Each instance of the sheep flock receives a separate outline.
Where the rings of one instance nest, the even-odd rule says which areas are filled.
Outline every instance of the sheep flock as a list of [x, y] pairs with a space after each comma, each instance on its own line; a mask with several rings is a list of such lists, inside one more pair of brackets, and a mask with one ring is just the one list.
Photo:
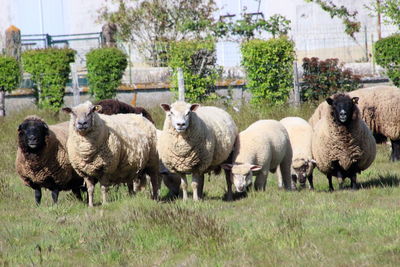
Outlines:
[[[63, 111], [70, 115], [70, 121], [48, 126], [43, 119], [36, 116], [27, 116], [18, 127], [17, 142], [16, 171], [23, 183], [33, 189], [36, 203], [41, 204], [42, 188], [50, 190], [54, 202], [58, 201], [59, 191], [71, 191], [78, 199], [83, 200], [81, 193], [87, 191], [87, 206], [94, 207], [94, 192], [96, 184], [100, 185], [103, 205], [107, 203], [107, 192], [110, 186], [125, 184], [132, 195], [148, 186], [152, 200], [159, 200], [162, 182], [173, 196], [188, 200], [188, 175], [190, 175], [194, 202], [204, 198], [204, 186], [205, 176], [213, 172], [217, 174], [224, 170], [226, 182], [226, 200], [233, 201], [233, 188], [237, 193], [249, 190], [267, 191], [266, 183], [269, 172], [278, 172], [278, 186], [287, 190], [302, 190], [308, 180], [309, 189], [313, 191], [313, 172], [315, 167], [327, 177], [329, 191], [333, 191], [332, 177], [337, 177], [341, 189], [344, 178], [350, 178], [352, 190], [358, 189], [357, 174], [367, 169], [374, 161], [376, 154], [376, 143], [388, 138], [392, 144], [392, 162], [400, 159], [400, 120], [398, 104], [400, 100], [400, 88], [380, 86], [358, 90], [348, 93], [338, 93], [329, 97], [317, 107], [311, 118], [288, 117], [278, 121], [266, 118], [255, 122], [240, 133], [234, 120], [223, 108], [179, 101], [171, 104], [160, 104], [165, 116], [163, 128], [157, 130], [149, 112], [142, 108], [134, 107], [116, 100], [105, 100], [95, 104], [88, 101], [74, 107], [63, 107]], [[212, 178], [208, 186], [213, 187]]]

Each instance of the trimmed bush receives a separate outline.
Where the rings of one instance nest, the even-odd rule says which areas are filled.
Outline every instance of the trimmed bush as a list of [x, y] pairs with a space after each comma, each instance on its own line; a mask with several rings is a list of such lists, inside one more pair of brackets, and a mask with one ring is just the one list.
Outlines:
[[128, 63], [126, 54], [117, 48], [113, 47], [108, 47], [106, 48], [100, 48], [92, 50], [86, 55], [88, 74], [88, 80], [91, 96], [92, 94], [97, 101], [115, 97], [117, 89], [121, 82], [123, 75]]
[[400, 37], [399, 33], [394, 35], [390, 36], [377, 41], [374, 45], [374, 56], [376, 63], [386, 69], [386, 72], [389, 78], [394, 84], [395, 86], [400, 87]]
[[301, 95], [303, 101], [314, 100], [318, 100], [333, 94], [339, 91], [351, 91], [360, 87], [360, 77], [357, 75], [353, 75], [351, 70], [342, 68], [342, 64], [339, 65], [339, 60], [335, 58], [320, 60], [315, 57], [310, 58], [304, 58], [302, 66], [304, 71]]
[[182, 68], [184, 77], [185, 91], [185, 101], [192, 102], [203, 101], [215, 97], [215, 86], [216, 81], [219, 76], [219, 71], [216, 66], [216, 62], [215, 43], [212, 41], [196, 41], [183, 41], [172, 43], [169, 50], [168, 64], [173, 70], [173, 77], [171, 90], [176, 93], [178, 91], [177, 68]]
[[254, 39], [241, 44], [242, 62], [247, 74], [247, 86], [250, 90], [252, 94], [252, 103], [261, 103], [265, 101], [269, 103], [281, 104], [286, 102], [293, 84], [292, 68], [295, 57], [294, 47], [294, 43], [285, 37], [275, 39], [265, 40]]
[[0, 116], [5, 116], [5, 93], [10, 92], [15, 89], [18, 85], [21, 77], [21, 73], [19, 65], [17, 60], [13, 57], [5, 56], [0, 55]]
[[74, 62], [74, 58], [76, 51], [68, 48], [47, 48], [45, 49], [38, 49], [25, 51], [22, 55], [22, 63], [25, 71], [31, 74], [31, 78], [34, 84], [35, 93], [38, 104], [39, 107], [55, 111], [59, 111], [63, 104], [63, 99], [65, 92], [65, 86], [68, 81], [70, 70], [70, 63]]

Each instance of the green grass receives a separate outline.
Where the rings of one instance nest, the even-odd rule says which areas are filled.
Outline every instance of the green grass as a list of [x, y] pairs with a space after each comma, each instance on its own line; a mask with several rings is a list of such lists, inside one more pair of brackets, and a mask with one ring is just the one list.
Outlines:
[[[67, 193], [61, 192], [58, 205], [53, 205], [48, 191], [44, 192], [42, 206], [36, 207], [33, 190], [24, 186], [14, 170], [17, 126], [27, 114], [39, 114], [52, 124], [58, 120], [45, 113], [35, 110], [27, 110], [0, 120], [0, 153], [0, 265], [13, 266], [17, 265], [70, 266], [130, 265], [137, 266], [163, 265], [170, 266], [248, 266], [252, 265], [261, 266], [281, 265], [290, 266], [398, 266], [400, 259], [400, 163], [389, 163], [389, 145], [379, 145], [377, 157], [373, 165], [359, 176], [360, 191], [349, 191], [349, 180], [345, 181], [348, 189], [329, 193], [327, 179], [316, 170], [315, 175], [315, 193], [307, 190], [292, 192], [278, 191], [275, 175], [269, 175], [267, 192], [251, 192], [233, 202], [222, 201], [226, 186], [223, 176], [212, 176], [205, 182], [205, 200], [197, 203], [190, 200], [185, 203], [181, 200], [160, 202], [150, 200], [148, 190], [130, 198], [125, 187], [113, 188], [110, 193], [111, 203], [90, 209]], [[286, 116], [299, 115], [305, 118], [310, 116], [313, 107], [304, 107], [297, 109], [282, 107], [253, 109], [245, 105], [238, 113], [231, 112], [241, 130], [257, 119], [273, 118], [280, 119]], [[150, 111], [160, 129], [163, 119], [163, 111], [159, 108]], [[99, 188], [96, 188], [95, 203], [100, 203]], [[166, 196], [167, 190], [163, 186], [162, 195]], [[334, 179], [334, 187], [338, 189], [338, 183]]]

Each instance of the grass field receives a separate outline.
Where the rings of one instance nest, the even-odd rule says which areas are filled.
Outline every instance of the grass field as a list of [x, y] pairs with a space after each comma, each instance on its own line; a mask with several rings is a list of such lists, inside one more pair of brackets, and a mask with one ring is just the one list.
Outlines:
[[[269, 266], [273, 265], [296, 266], [400, 266], [400, 163], [389, 163], [390, 150], [388, 145], [379, 145], [377, 157], [373, 165], [359, 176], [360, 190], [354, 191], [347, 189], [339, 191], [337, 180], [333, 180], [336, 192], [329, 193], [327, 179], [316, 170], [315, 175], [315, 192], [306, 190], [290, 192], [278, 190], [275, 175], [270, 175], [266, 192], [251, 192], [233, 202], [222, 201], [226, 186], [223, 176], [212, 176], [205, 181], [205, 201], [197, 202], [180, 200], [155, 202], [150, 200], [148, 190], [131, 198], [124, 186], [110, 190], [111, 203], [90, 209], [67, 193], [61, 192], [58, 205], [53, 205], [48, 190], [44, 194], [41, 207], [35, 206], [33, 190], [24, 186], [14, 170], [17, 126], [26, 115], [35, 113], [45, 118], [50, 124], [68, 117], [56, 119], [41, 111], [27, 110], [0, 120], [0, 265], [73, 266], [125, 265], [134, 266], [252, 266]], [[239, 113], [231, 112], [241, 130], [259, 118], [281, 119], [286, 116], [297, 115], [308, 119], [314, 107], [305, 106], [299, 109], [283, 107], [271, 108], [258, 108], [244, 107]], [[164, 115], [160, 108], [151, 111], [160, 129]], [[99, 187], [96, 188], [95, 202], [100, 203]], [[167, 196], [167, 190], [163, 187], [161, 196]]]

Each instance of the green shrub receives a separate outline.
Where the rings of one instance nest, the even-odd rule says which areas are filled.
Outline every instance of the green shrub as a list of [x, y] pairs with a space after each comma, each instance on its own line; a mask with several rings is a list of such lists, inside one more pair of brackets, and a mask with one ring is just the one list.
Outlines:
[[219, 71], [216, 67], [215, 43], [212, 41], [183, 41], [177, 42], [171, 44], [169, 51], [168, 65], [173, 69], [173, 77], [171, 91], [178, 92], [177, 72], [177, 68], [182, 68], [184, 77], [185, 91], [185, 101], [192, 102], [203, 101], [216, 96], [211, 93], [215, 92], [215, 85], [216, 81], [219, 76]]
[[123, 75], [128, 63], [126, 54], [114, 47], [109, 47], [107, 48], [100, 48], [92, 50], [86, 55], [90, 93], [95, 97], [96, 101], [114, 97], [116, 95], [116, 91], [121, 82]]
[[376, 63], [385, 68], [389, 79], [393, 82], [395, 86], [400, 87], [400, 37], [399, 33], [394, 35], [390, 36], [377, 41], [374, 45], [374, 56]]
[[312, 100], [318, 100], [321, 98], [326, 97], [340, 91], [351, 91], [357, 89], [360, 85], [360, 77], [357, 75], [353, 75], [352, 71], [348, 69], [342, 69], [342, 65], [338, 65], [339, 60], [335, 58], [323, 60], [314, 57], [312, 58], [304, 58], [302, 66], [304, 71], [301, 95], [303, 101]]
[[0, 55], [0, 90], [3, 91], [10, 92], [16, 88], [18, 87], [20, 81], [21, 75], [20, 67], [19, 66], [18, 62], [15, 58], [7, 56], [4, 56]]
[[280, 104], [285, 103], [292, 88], [292, 82], [293, 78], [292, 73], [292, 66], [295, 58], [294, 43], [285, 37], [267, 40], [258, 40], [258, 39], [247, 41], [241, 45], [242, 62], [247, 74], [247, 86], [250, 90], [252, 94], [252, 103], [260, 103], [264, 102]]
[[74, 62], [74, 58], [76, 51], [68, 48], [45, 48], [47, 49], [26, 50], [22, 55], [22, 61], [24, 70], [31, 74], [31, 78], [34, 83], [36, 99], [40, 108], [51, 109], [49, 110], [57, 111], [63, 106], [63, 99], [65, 92], [65, 86], [68, 81], [70, 70], [70, 63]]

